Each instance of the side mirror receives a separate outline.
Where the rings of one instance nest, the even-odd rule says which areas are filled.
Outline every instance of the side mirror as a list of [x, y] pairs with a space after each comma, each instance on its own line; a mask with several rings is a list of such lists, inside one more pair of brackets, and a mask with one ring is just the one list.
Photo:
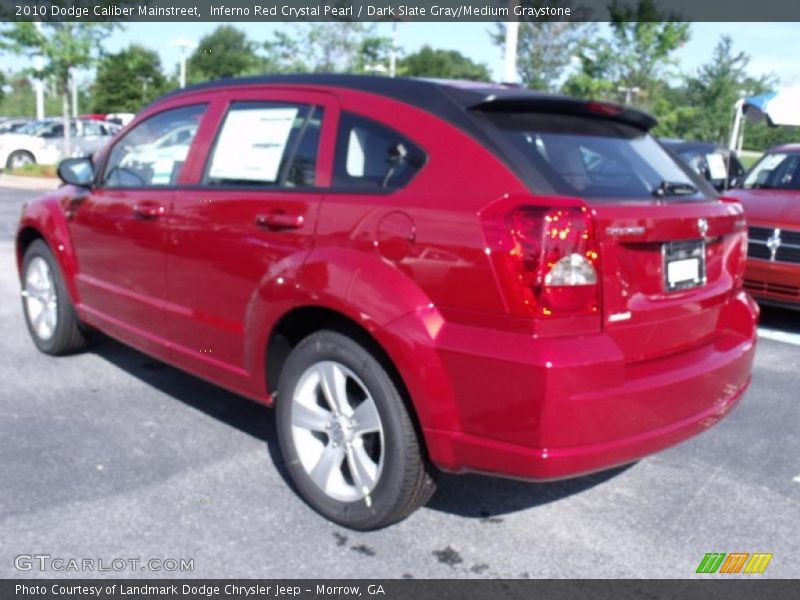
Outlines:
[[80, 187], [89, 188], [92, 186], [94, 174], [94, 166], [90, 157], [81, 157], [79, 158], [68, 158], [61, 161], [58, 166], [57, 171], [58, 176], [64, 183]]

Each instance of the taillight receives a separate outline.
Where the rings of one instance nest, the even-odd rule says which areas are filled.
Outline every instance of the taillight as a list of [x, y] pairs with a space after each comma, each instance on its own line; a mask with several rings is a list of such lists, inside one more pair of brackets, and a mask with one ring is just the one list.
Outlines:
[[481, 216], [488, 244], [487, 252], [490, 256], [510, 314], [525, 317], [549, 317], [591, 315], [599, 312], [600, 300], [598, 268], [599, 257], [594, 232], [593, 219], [586, 206], [572, 202], [563, 206], [537, 206], [515, 205], [505, 199], [482, 212]]

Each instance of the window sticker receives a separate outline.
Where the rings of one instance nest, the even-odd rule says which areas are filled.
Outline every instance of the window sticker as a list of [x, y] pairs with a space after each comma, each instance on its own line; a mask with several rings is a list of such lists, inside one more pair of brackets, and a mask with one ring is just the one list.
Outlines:
[[211, 179], [236, 180], [247, 180], [262, 182], [273, 182], [277, 180], [280, 165], [293, 123], [298, 113], [298, 108], [281, 107], [239, 110], [233, 109], [227, 116], [218, 140], [209, 174]]
[[715, 153], [706, 154], [706, 161], [708, 166], [710, 179], [714, 180], [727, 179], [728, 173], [724, 158], [721, 154]]

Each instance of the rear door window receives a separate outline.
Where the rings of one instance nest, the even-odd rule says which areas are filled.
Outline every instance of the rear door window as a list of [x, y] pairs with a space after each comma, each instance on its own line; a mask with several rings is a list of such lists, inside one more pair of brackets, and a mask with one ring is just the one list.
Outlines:
[[204, 185], [217, 186], [311, 187], [316, 185], [317, 159], [323, 113], [320, 107], [298, 104], [266, 102], [236, 102], [231, 105], [224, 119], [209, 157], [203, 181]]
[[613, 120], [581, 115], [523, 112], [486, 113], [486, 118], [499, 130], [503, 143], [511, 144], [533, 170], [541, 174], [557, 193], [599, 198], [666, 196], [704, 197], [684, 171], [660, 145], [647, 133], [635, 127]]

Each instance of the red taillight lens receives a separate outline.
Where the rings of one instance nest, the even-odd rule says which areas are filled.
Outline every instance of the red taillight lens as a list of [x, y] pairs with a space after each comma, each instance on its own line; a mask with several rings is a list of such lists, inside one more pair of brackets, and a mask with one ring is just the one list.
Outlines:
[[550, 317], [595, 314], [599, 311], [599, 277], [597, 271], [599, 257], [595, 241], [593, 221], [588, 209], [582, 205], [566, 205], [562, 207], [510, 206], [508, 202], [502, 201], [481, 213], [490, 255], [509, 311], [512, 315], [527, 317]]

